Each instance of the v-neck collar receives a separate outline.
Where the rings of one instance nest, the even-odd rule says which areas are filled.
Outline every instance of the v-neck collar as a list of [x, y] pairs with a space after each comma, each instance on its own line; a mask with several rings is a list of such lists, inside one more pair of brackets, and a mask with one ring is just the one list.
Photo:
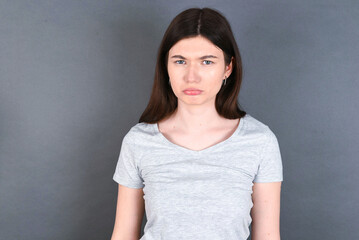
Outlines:
[[212, 151], [217, 148], [230, 141], [238, 134], [242, 127], [244, 123], [244, 118], [246, 118], [248, 114], [241, 118], [240, 119], [236, 129], [232, 134], [231, 136], [224, 140], [220, 142], [208, 147], [201, 150], [193, 150], [179, 145], [172, 142], [163, 135], [160, 131], [157, 123], [152, 124], [155, 131], [162, 140], [164, 142], [168, 145], [169, 145], [178, 150], [192, 154], [200, 154]]

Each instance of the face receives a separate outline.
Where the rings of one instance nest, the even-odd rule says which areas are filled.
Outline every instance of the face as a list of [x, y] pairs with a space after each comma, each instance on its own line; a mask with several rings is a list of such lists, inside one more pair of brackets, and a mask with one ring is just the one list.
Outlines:
[[178, 100], [178, 104], [193, 105], [205, 105], [210, 107], [214, 107], [216, 95], [221, 88], [223, 81], [226, 77], [228, 78], [232, 71], [232, 62], [227, 66], [225, 66], [224, 55], [223, 51], [207, 39], [201, 36], [197, 36], [195, 37], [183, 39], [179, 41], [169, 50], [167, 68], [172, 89]]

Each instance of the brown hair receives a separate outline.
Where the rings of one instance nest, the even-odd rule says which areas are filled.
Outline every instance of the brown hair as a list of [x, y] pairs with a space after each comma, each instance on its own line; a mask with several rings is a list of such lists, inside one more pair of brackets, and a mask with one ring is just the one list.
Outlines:
[[233, 119], [240, 118], [246, 115], [245, 111], [240, 110], [237, 100], [242, 80], [242, 66], [240, 54], [230, 26], [228, 22], [224, 16], [216, 10], [208, 8], [190, 8], [177, 15], [172, 21], [168, 27], [164, 35], [158, 51], [154, 80], [151, 96], [148, 105], [140, 117], [139, 122], [156, 123], [169, 116], [177, 109], [177, 97], [173, 92], [169, 82], [169, 78], [167, 70], [168, 53], [172, 46], [180, 40], [185, 38], [194, 37], [199, 35], [205, 37], [224, 52], [226, 66], [228, 66], [232, 59], [233, 71], [227, 79], [226, 84], [222, 86], [215, 99], [215, 106], [218, 114], [228, 119]]

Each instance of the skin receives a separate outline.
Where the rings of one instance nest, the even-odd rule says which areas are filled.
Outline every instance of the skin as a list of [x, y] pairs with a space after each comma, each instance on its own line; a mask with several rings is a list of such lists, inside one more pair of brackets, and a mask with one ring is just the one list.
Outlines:
[[[222, 117], [218, 114], [215, 108], [215, 98], [221, 87], [223, 79], [230, 76], [232, 69], [232, 62], [229, 66], [225, 66], [223, 51], [207, 39], [200, 36], [191, 38], [183, 39], [178, 42], [170, 49], [168, 60], [167, 67], [172, 89], [178, 100], [178, 104], [176, 112], [172, 115], [169, 121], [172, 128], [176, 128], [176, 131], [186, 134], [203, 134], [209, 131], [218, 130], [218, 126], [228, 125], [230, 123], [235, 126], [238, 121], [229, 120]], [[201, 89], [202, 93], [198, 95], [186, 95], [183, 90], [191, 87]], [[210, 55], [215, 57], [202, 58]]]
[[145, 209], [145, 205], [143, 197], [144, 194], [143, 189], [139, 189], [129, 188], [118, 184], [118, 193], [117, 202], [116, 215], [114, 227], [112, 235], [110, 240], [139, 240], [140, 236], [141, 225], [144, 214]]
[[252, 189], [253, 191], [252, 196], [253, 206], [251, 210], [252, 224], [252, 229], [251, 236], [252, 240], [280, 240], [280, 202], [281, 182], [272, 182], [268, 183], [254, 183]]
[[[232, 61], [227, 67], [225, 64], [223, 51], [207, 39], [200, 36], [180, 40], [170, 49], [168, 58], [167, 67], [172, 89], [178, 100], [178, 105], [176, 111], [168, 118], [159, 122], [158, 126], [162, 134], [172, 142], [176, 144], [191, 150], [201, 150], [214, 145], [224, 140], [232, 135], [239, 123], [239, 119], [228, 119], [224, 118], [218, 114], [215, 108], [215, 99], [217, 94], [220, 90], [224, 78], [229, 77], [232, 71]], [[202, 93], [198, 95], [188, 95], [183, 92], [187, 88], [196, 88], [202, 90]]]
[[[232, 62], [226, 67], [223, 51], [207, 39], [199, 36], [180, 40], [170, 49], [167, 65], [172, 89], [178, 100], [178, 107], [172, 116], [158, 123], [158, 127], [164, 136], [174, 143], [192, 150], [202, 150], [226, 139], [232, 135], [239, 123], [237, 119], [225, 119], [218, 114], [215, 108], [215, 98], [221, 87], [223, 79], [230, 76], [232, 69]], [[253, 206], [251, 210], [252, 224], [252, 240], [280, 240], [279, 225], [280, 197], [281, 181], [271, 183], [254, 183], [252, 196]], [[111, 240], [139, 239], [141, 223], [144, 213], [143, 189], [132, 189], [119, 185], [115, 226]], [[190, 87], [201, 89], [202, 93], [198, 95], [186, 95], [183, 90]], [[210, 55], [215, 57], [207, 57]]]

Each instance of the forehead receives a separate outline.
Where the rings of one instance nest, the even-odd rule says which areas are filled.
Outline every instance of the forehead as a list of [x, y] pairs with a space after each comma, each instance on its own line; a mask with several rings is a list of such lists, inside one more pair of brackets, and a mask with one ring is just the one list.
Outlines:
[[178, 54], [190, 56], [194, 56], [205, 55], [210, 54], [218, 56], [216, 57], [221, 57], [223, 52], [220, 48], [213, 44], [211, 41], [204, 37], [200, 36], [195, 36], [197, 37], [186, 38], [179, 41], [174, 45], [172, 47], [169, 51], [169, 56]]

